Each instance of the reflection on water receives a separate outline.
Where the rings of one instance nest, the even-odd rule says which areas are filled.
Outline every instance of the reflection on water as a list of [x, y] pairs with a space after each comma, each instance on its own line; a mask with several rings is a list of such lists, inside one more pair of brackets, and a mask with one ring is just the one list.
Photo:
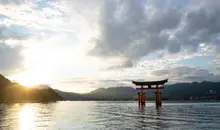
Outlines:
[[88, 130], [93, 129], [101, 129], [106, 130], [119, 129], [123, 130], [126, 129], [150, 129], [148, 130], [157, 129], [216, 129], [220, 129], [220, 103], [164, 103], [162, 107], [156, 108], [154, 103], [147, 103], [145, 107], [138, 107], [136, 102], [94, 102], [84, 102], [77, 101], [73, 102], [61, 102], [44, 104], [38, 103], [16, 104], [0, 104], [0, 129], [3, 130], [68, 130], [77, 129], [75, 130], [84, 129]]
[[56, 104], [42, 104], [34, 103], [30, 104], [29, 103], [25, 104], [1, 104], [0, 107], [0, 117], [1, 115], [0, 122], [0, 129], [13, 130], [35, 130], [49, 128], [47, 127], [51, 124], [48, 124], [51, 120], [52, 122], [51, 118], [53, 110], [52, 107]]
[[141, 124], [137, 126], [140, 126], [136, 128], [145, 128], [146, 126], [145, 119], [146, 121], [145, 114], [145, 107], [141, 106], [139, 107], [140, 115], [142, 116], [138, 117], [141, 119], [138, 119], [140, 123]]
[[32, 128], [34, 128], [34, 121], [36, 117], [36, 116], [33, 110], [33, 106], [29, 105], [31, 104], [26, 104], [24, 105], [23, 105], [19, 113], [19, 125], [21, 130], [28, 130]]

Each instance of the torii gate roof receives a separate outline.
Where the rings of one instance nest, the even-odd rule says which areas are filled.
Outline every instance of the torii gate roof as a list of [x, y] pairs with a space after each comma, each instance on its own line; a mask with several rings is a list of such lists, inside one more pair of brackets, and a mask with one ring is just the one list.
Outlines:
[[164, 79], [166, 80], [154, 81], [143, 81], [145, 82], [132, 81], [132, 83], [138, 86], [142, 86], [146, 85], [150, 86], [153, 85], [161, 85], [169, 81], [167, 80], [169, 79]]

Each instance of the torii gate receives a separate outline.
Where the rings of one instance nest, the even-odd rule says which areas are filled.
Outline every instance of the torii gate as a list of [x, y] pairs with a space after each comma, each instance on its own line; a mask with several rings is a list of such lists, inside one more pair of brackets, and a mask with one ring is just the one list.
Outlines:
[[[160, 106], [162, 105], [161, 96], [161, 92], [160, 94], [159, 89], [164, 89], [163, 84], [164, 86], [164, 83], [168, 82], [168, 79], [164, 79], [166, 80], [156, 81], [152, 81], [142, 82], [132, 81], [132, 83], [133, 83], [137, 86], [141, 86], [141, 88], [136, 88], [136, 90], [140, 90], [140, 92], [138, 92], [138, 102], [139, 106], [142, 105], [140, 106], [145, 106], [145, 95], [144, 90], [151, 89], [156, 89], [155, 95], [156, 99], [155, 101], [156, 105], [156, 106]], [[146, 88], [142, 87], [145, 85], [149, 87]], [[154, 86], [156, 87], [151, 87]]]

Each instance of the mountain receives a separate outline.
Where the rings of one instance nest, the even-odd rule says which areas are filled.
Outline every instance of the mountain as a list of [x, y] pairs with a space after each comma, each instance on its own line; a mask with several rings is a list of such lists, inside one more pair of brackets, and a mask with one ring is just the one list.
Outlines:
[[172, 100], [177, 100], [186, 99], [190, 97], [194, 98], [198, 97], [202, 97], [207, 95], [207, 92], [211, 91], [209, 90], [216, 91], [218, 96], [220, 96], [220, 82], [212, 82], [204, 81], [200, 83], [196, 82], [190, 83], [180, 83], [167, 86], [166, 88], [166, 85], [164, 90], [162, 90], [163, 96], [165, 98]]
[[65, 92], [55, 89], [53, 90], [60, 95], [64, 100], [81, 100], [85, 99], [85, 96], [84, 95], [71, 92]]
[[8, 79], [4, 77], [4, 76], [0, 74], [0, 89], [10, 85], [13, 83]]
[[48, 87], [47, 88], [44, 86], [43, 90], [41, 86], [41, 88], [35, 87], [31, 88], [25, 87], [17, 83], [14, 83], [10, 81], [10, 80], [6, 78], [2, 75], [0, 73], [0, 102], [46, 102], [53, 101], [62, 100], [62, 97], [57, 94], [52, 88]]
[[83, 94], [88, 98], [86, 99], [97, 100], [131, 100], [135, 99], [136, 95], [135, 96], [136, 90], [134, 88], [130, 87], [111, 87], [109, 88], [100, 88], [93, 91], [87, 94]]
[[[200, 99], [201, 97], [205, 97], [209, 91], [211, 91], [216, 92], [215, 97], [215, 99], [220, 99], [220, 82], [212, 82], [204, 81], [200, 83], [195, 82], [191, 83], [180, 83], [169, 85], [165, 85], [165, 89], [159, 91], [162, 92], [162, 96], [163, 100], [183, 100], [196, 99]], [[89, 93], [83, 94], [72, 93], [55, 90], [58, 93], [66, 100], [136, 100], [137, 98], [137, 92], [135, 88], [126, 86], [127, 87], [117, 87], [103, 88], [99, 88]], [[154, 100], [155, 98], [155, 93], [154, 95], [155, 90], [147, 90], [146, 92], [145, 90], [146, 96], [147, 100]]]

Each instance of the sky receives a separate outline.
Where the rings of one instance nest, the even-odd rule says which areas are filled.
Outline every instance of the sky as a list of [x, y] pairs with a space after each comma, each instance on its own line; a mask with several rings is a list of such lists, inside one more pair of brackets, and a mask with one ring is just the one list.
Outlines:
[[133, 80], [143, 81], [160, 80], [169, 78], [169, 84], [181, 82], [202, 82], [203, 80], [216, 82], [220, 81], [220, 3], [215, 0], [107, 0], [0, 0], [0, 73], [14, 81], [27, 86], [32, 86], [38, 84], [48, 84], [53, 88], [72, 92], [85, 93], [101, 87], [105, 88], [119, 86], [133, 86], [131, 82]]

